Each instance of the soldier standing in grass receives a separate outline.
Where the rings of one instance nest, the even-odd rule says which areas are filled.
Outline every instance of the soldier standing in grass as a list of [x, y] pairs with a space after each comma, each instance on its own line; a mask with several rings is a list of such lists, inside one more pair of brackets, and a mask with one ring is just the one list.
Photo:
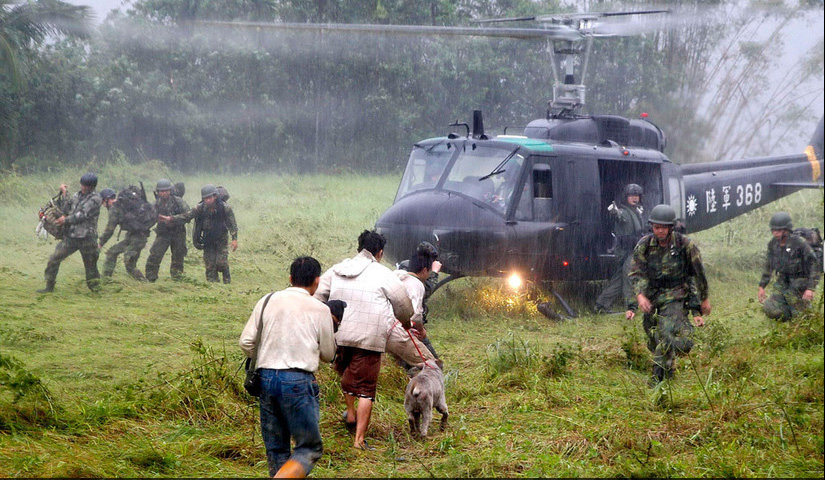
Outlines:
[[675, 211], [668, 205], [657, 205], [651, 212], [649, 222], [654, 232], [642, 238], [635, 247], [630, 275], [634, 282], [636, 301], [631, 301], [626, 314], [626, 319], [634, 319], [636, 307], [644, 311], [643, 326], [648, 339], [647, 347], [653, 353], [654, 361], [652, 384], [657, 384], [666, 378], [672, 377], [676, 355], [687, 355], [693, 347], [692, 333], [693, 329], [687, 314], [692, 313], [695, 324], [700, 327], [704, 325], [703, 315], [709, 315], [711, 310], [708, 294], [708, 286], [700, 253], [695, 244], [686, 236], [674, 231]]
[[64, 183], [60, 188], [61, 195], [57, 201], [57, 206], [65, 214], [54, 221], [58, 225], [65, 225], [65, 234], [63, 238], [57, 245], [47, 264], [45, 271], [46, 286], [36, 292], [41, 293], [53, 292], [60, 263], [71, 254], [79, 250], [84, 264], [87, 285], [91, 291], [99, 290], [99, 275], [97, 264], [99, 253], [97, 238], [97, 224], [102, 201], [101, 196], [94, 191], [98, 182], [97, 174], [87, 173], [80, 178], [81, 190], [69, 198], [67, 193], [68, 187]]
[[[158, 223], [156, 230], [156, 237], [150, 249], [145, 268], [146, 279], [151, 282], [155, 282], [158, 277], [159, 268], [167, 249], [171, 249], [171, 256], [170, 275], [173, 280], [179, 280], [183, 274], [185, 257], [187, 252], [186, 237], [186, 228], [184, 224]], [[159, 216], [169, 217], [185, 213], [190, 211], [188, 204], [179, 196], [175, 192], [175, 188], [169, 179], [159, 179], [156, 188], [157, 198], [155, 206]]]
[[596, 300], [594, 308], [596, 313], [603, 313], [609, 311], [611, 306], [617, 298], [621, 298], [625, 307], [633, 295], [633, 291], [629, 276], [631, 267], [633, 250], [637, 242], [645, 234], [646, 226], [643, 220], [643, 208], [641, 204], [643, 190], [640, 185], [631, 183], [625, 186], [623, 193], [623, 200], [617, 205], [615, 201], [607, 208], [613, 223], [613, 235], [617, 238], [614, 250], [615, 264], [615, 272]]
[[[121, 207], [120, 199], [116, 199], [113, 190], [106, 188], [101, 193], [104, 207], [108, 209], [109, 215], [107, 225], [99, 240], [98, 248], [102, 249], [103, 247], [113, 235], [116, 228], [120, 226], [122, 231], [126, 232], [124, 239], [108, 249], [106, 253], [103, 269], [103, 277], [109, 277], [113, 275], [118, 256], [122, 253], [125, 268], [128, 274], [140, 281], [146, 281], [144, 275], [136, 266], [142, 250], [146, 246], [150, 232], [148, 228], [144, 230], [143, 226], [132, 226], [128, 217], [134, 214]], [[137, 195], [137, 193], [129, 190], [124, 190], [120, 195]]]
[[[769, 318], [781, 321], [787, 321], [809, 306], [818, 282], [819, 276], [815, 254], [806, 240], [797, 235], [791, 234], [793, 228], [791, 216], [785, 212], [778, 212], [772, 216], [769, 224], [773, 237], [768, 244], [767, 254], [758, 290], [758, 301], [763, 304], [763, 310]], [[776, 272], [775, 293], [768, 298], [765, 289], [770, 282]]]
[[182, 225], [195, 218], [196, 223], [193, 236], [193, 243], [196, 248], [203, 249], [206, 277], [209, 282], [219, 282], [218, 273], [222, 273], [223, 283], [228, 284], [231, 280], [228, 258], [228, 242], [231, 235], [231, 247], [233, 252], [238, 248], [238, 229], [232, 208], [220, 199], [217, 187], [210, 183], [201, 188], [202, 201], [188, 212], [172, 216], [160, 216], [159, 220], [164, 223], [175, 225]]

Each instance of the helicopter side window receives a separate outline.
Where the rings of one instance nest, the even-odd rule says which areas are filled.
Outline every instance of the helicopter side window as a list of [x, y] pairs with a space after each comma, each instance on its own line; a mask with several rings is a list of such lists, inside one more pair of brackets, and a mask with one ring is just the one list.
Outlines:
[[552, 172], [548, 164], [535, 164], [532, 174], [533, 188], [534, 193], [533, 198], [533, 203], [535, 218], [538, 221], [548, 221], [551, 219], [552, 211], [553, 187], [552, 182]]

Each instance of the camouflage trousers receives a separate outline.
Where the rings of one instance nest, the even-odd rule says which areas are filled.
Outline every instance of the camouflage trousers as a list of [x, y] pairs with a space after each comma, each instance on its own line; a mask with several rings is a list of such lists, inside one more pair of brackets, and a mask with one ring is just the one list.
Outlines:
[[658, 308], [658, 312], [643, 315], [643, 327], [648, 339], [647, 348], [653, 353], [654, 375], [669, 378], [672, 374], [676, 356], [684, 356], [690, 352], [694, 344], [692, 339], [693, 327], [686, 308], [680, 300], [666, 304]]
[[220, 244], [205, 245], [203, 250], [206, 278], [208, 282], [219, 282], [218, 272], [222, 273], [223, 277], [223, 283], [229, 284], [231, 280], [228, 259], [228, 245], [225, 243], [218, 243]]
[[632, 264], [632, 254], [625, 254], [624, 260], [618, 259], [615, 272], [599, 295], [596, 301], [596, 305], [602, 308], [609, 309], [614, 303], [616, 299], [621, 299], [622, 308], [626, 308], [628, 299], [633, 297], [633, 289], [629, 275]]
[[793, 317], [810, 307], [810, 302], [801, 298], [805, 288], [800, 289], [786, 283], [777, 282], [774, 286], [774, 292], [763, 304], [763, 310], [769, 318], [783, 322], [788, 321]]
[[170, 276], [176, 280], [182, 276], [184, 268], [184, 259], [187, 253], [186, 236], [185, 231], [174, 234], [161, 234], [157, 235], [149, 251], [149, 255], [146, 262], [145, 269], [145, 277], [151, 282], [157, 281], [160, 265], [168, 248], [171, 250]]
[[84, 266], [87, 285], [91, 290], [96, 290], [99, 286], [99, 272], [97, 267], [97, 263], [99, 256], [99, 252], [96, 237], [91, 236], [82, 238], [73, 238], [69, 237], [65, 238], [58, 243], [53, 254], [49, 258], [44, 274], [47, 288], [53, 289], [54, 287], [61, 262], [73, 253], [79, 250], [81, 255]]
[[126, 232], [125, 238], [111, 247], [106, 251], [103, 269], [103, 275], [107, 277], [112, 276], [115, 269], [118, 256], [122, 253], [125, 268], [128, 274], [134, 278], [140, 280], [144, 280], [144, 276], [137, 268], [137, 262], [144, 247], [146, 246], [149, 234], [148, 232]]

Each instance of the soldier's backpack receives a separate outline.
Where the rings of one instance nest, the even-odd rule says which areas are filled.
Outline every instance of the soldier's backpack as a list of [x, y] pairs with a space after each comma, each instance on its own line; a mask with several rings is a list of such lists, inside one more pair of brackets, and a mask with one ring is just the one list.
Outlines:
[[56, 202], [60, 195], [59, 193], [58, 195], [51, 199], [45, 206], [41, 207], [38, 215], [40, 220], [40, 225], [42, 225], [42, 229], [55, 238], [59, 240], [63, 238], [65, 234], [65, 225], [59, 225], [54, 222], [65, 214], [58, 207]]
[[803, 238], [809, 245], [813, 251], [817, 261], [817, 271], [822, 274], [823, 266], [823, 238], [818, 228], [807, 228], [801, 227], [793, 230], [792, 234]]
[[229, 200], [230, 196], [227, 189], [223, 186], [217, 186], [216, 188], [218, 192], [218, 197], [221, 201], [226, 202]]
[[123, 220], [121, 223], [121, 229], [125, 231], [144, 232], [148, 231], [157, 221], [157, 213], [153, 205], [147, 201], [141, 188], [131, 185], [118, 193], [117, 200], [117, 204], [124, 214]]

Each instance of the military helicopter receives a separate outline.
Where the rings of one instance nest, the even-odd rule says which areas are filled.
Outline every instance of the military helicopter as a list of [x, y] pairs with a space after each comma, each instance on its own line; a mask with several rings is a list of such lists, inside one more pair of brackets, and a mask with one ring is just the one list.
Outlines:
[[[375, 228], [387, 237], [386, 258], [397, 263], [406, 258], [421, 240], [437, 245], [443, 273], [449, 274], [435, 287], [466, 276], [508, 276], [514, 274], [548, 282], [601, 280], [609, 278], [613, 262], [611, 233], [606, 209], [628, 182], [644, 187], [643, 206], [648, 211], [660, 202], [672, 205], [690, 233], [703, 230], [764, 205], [803, 188], [822, 188], [823, 146], [823, 123], [821, 119], [805, 153], [679, 166], [665, 157], [666, 134], [652, 122], [612, 115], [582, 115], [587, 90], [584, 84], [593, 38], [613, 35], [620, 30], [602, 22], [603, 18], [668, 13], [665, 9], [640, 11], [552, 15], [486, 20], [482, 24], [534, 21], [542, 26], [534, 28], [389, 25], [251, 23], [255, 26], [291, 30], [473, 36], [547, 40], [552, 42], [553, 98], [544, 118], [533, 120], [518, 134], [486, 135], [481, 111], [474, 111], [472, 124], [454, 122], [448, 135], [418, 141], [413, 147], [393, 203], [377, 220]], [[571, 316], [575, 313], [551, 287], [551, 291]], [[560, 77], [556, 59], [565, 72]]]

